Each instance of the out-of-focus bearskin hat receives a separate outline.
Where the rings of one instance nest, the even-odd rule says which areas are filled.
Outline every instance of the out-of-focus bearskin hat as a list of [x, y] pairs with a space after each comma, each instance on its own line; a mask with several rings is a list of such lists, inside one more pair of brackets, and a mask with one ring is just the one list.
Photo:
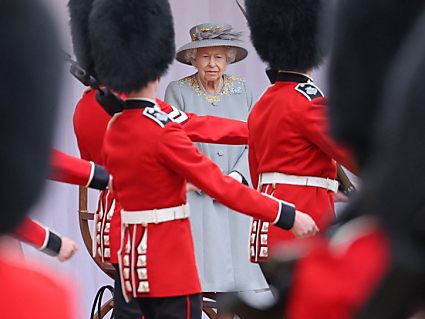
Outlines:
[[165, 73], [174, 58], [175, 52], [174, 31], [170, 5], [167, 0], [95, 0], [91, 14], [89, 24], [92, 53], [95, 63], [96, 74], [101, 83], [120, 92], [128, 93], [139, 90], [149, 82], [157, 79]]
[[[369, 167], [366, 171], [369, 183], [365, 184], [366, 190], [372, 189], [368, 194], [367, 203], [372, 204], [369, 210], [380, 215], [382, 222], [395, 233], [409, 229], [415, 232], [415, 237], [425, 245], [425, 209], [423, 191], [425, 187], [425, 167], [423, 158], [425, 157], [425, 109], [423, 105], [422, 87], [425, 80], [425, 45], [424, 41], [418, 41], [425, 32], [425, 7], [419, 20], [415, 18], [413, 30], [408, 35], [395, 56], [393, 65], [385, 75], [381, 104], [376, 121], [376, 130], [373, 141], [374, 150], [372, 154]], [[397, 185], [397, 187], [389, 187], [389, 185]]]
[[47, 165], [50, 153], [50, 145], [54, 119], [58, 102], [61, 74], [62, 56], [54, 23], [44, 6], [37, 0], [15, 0], [11, 1], [0, 1], [0, 19], [1, 23], [0, 36], [4, 45], [0, 46], [0, 67], [2, 74], [0, 81], [0, 171], [1, 180], [0, 187], [0, 234], [11, 230], [19, 224], [22, 218], [41, 193], [43, 184], [47, 175]]
[[253, 44], [261, 59], [268, 63], [271, 68], [282, 70], [297, 70], [302, 71], [310, 69], [319, 65], [322, 60], [322, 55], [317, 44], [318, 24], [320, 20], [321, 8], [321, 0], [246, 0], [245, 3], [247, 14], [248, 22], [251, 32], [251, 37]]
[[425, 4], [422, 0], [400, 1], [392, 0], [345, 0], [340, 2], [337, 8], [334, 24], [333, 47], [331, 51], [331, 56], [329, 72], [329, 100], [332, 132], [336, 138], [353, 149], [362, 168], [368, 161], [371, 151], [371, 138], [376, 122], [376, 115], [381, 105], [380, 101], [383, 88], [383, 80], [398, 50], [418, 15]]
[[[423, 159], [425, 155], [425, 128], [423, 124], [425, 119], [425, 109], [423, 105], [422, 85], [425, 80], [425, 43], [417, 40], [422, 38], [425, 31], [425, 10], [422, 9], [421, 18], [412, 20], [413, 27], [394, 56], [394, 61], [384, 76], [379, 109], [377, 113], [372, 152], [364, 173], [362, 195], [357, 202], [360, 212], [376, 215], [389, 240], [390, 248], [388, 267], [385, 272], [384, 280], [375, 291], [363, 310], [358, 312], [358, 318], [404, 318], [411, 317], [414, 311], [420, 311], [424, 295], [425, 277], [425, 209], [423, 191], [425, 187], [425, 167]], [[404, 291], [400, 296], [399, 291]]]
[[94, 65], [93, 60], [91, 56], [91, 48], [89, 36], [89, 17], [93, 4], [94, 0], [69, 0], [68, 5], [70, 16], [70, 23], [73, 46], [75, 55], [77, 60], [83, 69], [87, 71], [87, 73], [94, 76]]

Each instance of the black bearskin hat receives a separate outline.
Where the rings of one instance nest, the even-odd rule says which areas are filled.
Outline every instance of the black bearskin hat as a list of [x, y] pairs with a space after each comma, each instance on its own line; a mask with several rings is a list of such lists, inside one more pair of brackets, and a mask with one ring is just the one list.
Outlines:
[[425, 43], [417, 40], [422, 37], [425, 31], [425, 9], [420, 19], [415, 19], [413, 31], [407, 36], [407, 40], [395, 56], [394, 63], [385, 76], [383, 95], [376, 122], [376, 130], [373, 141], [374, 151], [370, 159], [371, 166], [365, 171], [369, 175], [369, 183], [365, 185], [366, 190], [372, 189], [367, 202], [373, 204], [370, 210], [380, 215], [383, 223], [394, 232], [403, 231], [407, 228], [415, 232], [415, 237], [425, 245], [425, 202], [423, 194], [425, 187], [425, 166], [424, 162], [425, 152], [425, 109], [423, 103], [422, 87], [425, 80]]
[[[422, 10], [421, 18], [411, 22], [415, 24], [395, 57], [391, 67], [384, 77], [381, 104], [381, 108], [377, 111], [374, 147], [365, 172], [363, 195], [358, 201], [359, 210], [377, 217], [390, 241], [390, 258], [384, 279], [364, 309], [358, 313], [358, 318], [407, 318], [422, 300], [425, 283], [425, 208], [423, 192], [425, 185], [425, 167], [423, 159], [425, 155], [425, 109], [423, 105], [422, 85], [425, 80], [425, 43], [417, 40], [422, 38], [425, 31], [425, 11]], [[397, 294], [401, 289], [405, 293], [401, 295]]]
[[0, 1], [0, 19], [1, 23], [0, 36], [4, 45], [0, 46], [0, 68], [2, 75], [0, 82], [0, 172], [1, 179], [0, 188], [0, 233], [8, 232], [18, 225], [31, 206], [41, 193], [43, 183], [47, 176], [47, 165], [50, 152], [50, 145], [54, 119], [58, 102], [59, 90], [58, 86], [61, 82], [61, 67], [63, 63], [58, 37], [53, 21], [39, 1], [35, 0], [15, 0], [11, 1]]
[[91, 14], [89, 24], [92, 53], [95, 63], [96, 74], [100, 82], [111, 88], [120, 92], [127, 93], [139, 90], [149, 82], [157, 79], [164, 74], [174, 59], [175, 53], [174, 31], [170, 5], [167, 0], [95, 0]]
[[78, 62], [85, 71], [89, 74], [95, 76], [93, 60], [91, 56], [91, 48], [89, 36], [89, 17], [93, 4], [93, 0], [69, 0], [68, 5], [70, 16], [70, 23], [73, 46], [75, 55]]
[[337, 139], [353, 149], [358, 159], [359, 166], [362, 167], [368, 162], [371, 151], [371, 136], [374, 130], [377, 113], [381, 105], [380, 99], [383, 88], [383, 80], [399, 48], [425, 3], [421, 0], [402, 1], [394, 0], [342, 0], [337, 8], [334, 24], [333, 47], [331, 51], [331, 56], [329, 72], [329, 108], [332, 132]]
[[321, 0], [245, 0], [249, 28], [250, 26], [251, 33], [251, 37], [253, 44], [261, 59], [268, 63], [271, 68], [282, 70], [295, 70], [304, 71], [310, 69], [319, 65], [322, 60], [322, 54], [319, 48], [317, 39], [318, 33], [318, 27], [321, 11]]

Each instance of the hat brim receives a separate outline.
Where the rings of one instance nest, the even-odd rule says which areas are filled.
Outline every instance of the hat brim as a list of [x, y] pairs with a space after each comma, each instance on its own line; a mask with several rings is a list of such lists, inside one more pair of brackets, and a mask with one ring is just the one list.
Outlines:
[[236, 55], [235, 59], [232, 63], [238, 62], [244, 59], [248, 55], [248, 51], [242, 46], [235, 43], [237, 41], [218, 39], [204, 39], [206, 40], [195, 41], [188, 43], [177, 50], [176, 56], [176, 60], [187, 65], [191, 65], [191, 61], [186, 61], [185, 56], [186, 51], [189, 50], [207, 47], [213, 47], [218, 46], [231, 47], [236, 49]]

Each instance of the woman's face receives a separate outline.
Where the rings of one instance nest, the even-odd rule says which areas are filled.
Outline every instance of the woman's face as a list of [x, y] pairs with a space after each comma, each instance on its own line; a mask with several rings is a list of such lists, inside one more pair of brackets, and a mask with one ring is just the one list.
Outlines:
[[201, 48], [197, 49], [195, 60], [194, 59], [193, 64], [198, 70], [199, 76], [202, 81], [210, 82], [214, 82], [219, 81], [223, 74], [227, 65], [226, 48], [221, 46], [216, 47], [211, 47]]

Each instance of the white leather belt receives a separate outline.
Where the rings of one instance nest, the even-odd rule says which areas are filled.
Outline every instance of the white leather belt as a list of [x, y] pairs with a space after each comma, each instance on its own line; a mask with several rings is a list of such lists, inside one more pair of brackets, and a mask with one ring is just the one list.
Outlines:
[[190, 217], [190, 211], [188, 203], [183, 205], [174, 207], [158, 209], [139, 211], [129, 211], [121, 210], [121, 218], [123, 224], [147, 224], [152, 223], [156, 224], [179, 219], [184, 219]]
[[319, 177], [303, 176], [289, 175], [281, 173], [275, 172], [268, 172], [260, 174], [259, 181], [259, 185], [272, 184], [272, 185], [279, 184], [283, 184], [305, 186], [320, 187], [334, 192], [335, 194], [338, 190], [338, 182], [332, 179]]

